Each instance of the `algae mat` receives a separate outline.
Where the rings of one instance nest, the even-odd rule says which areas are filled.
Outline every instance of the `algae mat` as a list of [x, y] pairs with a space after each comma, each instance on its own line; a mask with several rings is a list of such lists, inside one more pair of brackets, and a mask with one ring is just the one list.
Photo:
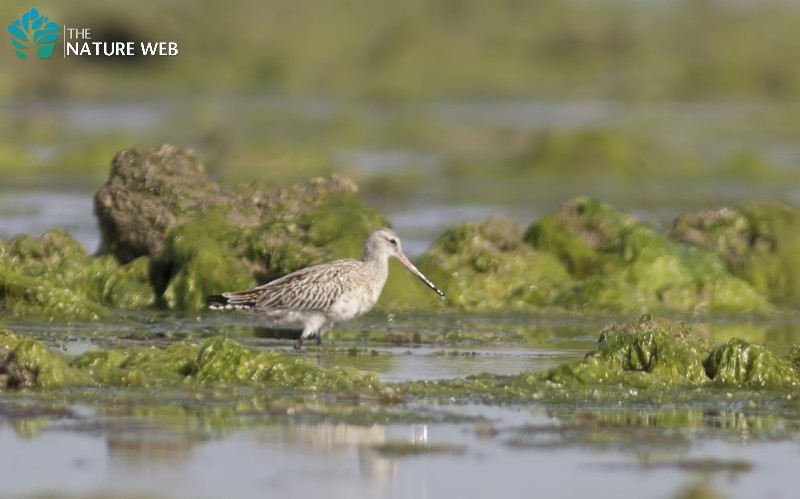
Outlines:
[[647, 316], [632, 320], [535, 319], [523, 316], [451, 316], [367, 317], [333, 333], [334, 343], [296, 355], [281, 334], [255, 330], [241, 317], [138, 313], [107, 322], [75, 323], [62, 328], [31, 322], [6, 323], [2, 337], [0, 409], [0, 497], [250, 497], [325, 494], [329, 497], [432, 497], [455, 494], [479, 498], [496, 492], [511, 497], [535, 496], [740, 497], [763, 495], [791, 497], [800, 432], [795, 340], [800, 332], [791, 321], [756, 324], [714, 323], [688, 324]]

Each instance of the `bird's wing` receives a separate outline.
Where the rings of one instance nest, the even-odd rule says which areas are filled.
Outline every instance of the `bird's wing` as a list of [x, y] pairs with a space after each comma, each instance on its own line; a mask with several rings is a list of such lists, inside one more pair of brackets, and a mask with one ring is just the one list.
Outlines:
[[348, 282], [354, 274], [359, 264], [354, 260], [340, 260], [335, 262], [305, 268], [261, 286], [248, 290], [222, 294], [228, 304], [237, 308], [273, 309], [310, 310], [327, 310], [343, 293]]

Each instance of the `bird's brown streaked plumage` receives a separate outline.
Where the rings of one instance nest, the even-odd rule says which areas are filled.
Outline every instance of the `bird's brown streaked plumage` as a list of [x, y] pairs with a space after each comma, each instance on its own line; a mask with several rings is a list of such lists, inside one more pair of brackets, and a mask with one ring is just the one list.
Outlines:
[[444, 299], [445, 295], [418, 270], [403, 254], [399, 237], [391, 229], [379, 229], [372, 233], [365, 244], [362, 260], [344, 259], [305, 268], [250, 290], [225, 293], [209, 297], [209, 309], [253, 310], [266, 320], [268, 326], [294, 326], [304, 328], [295, 346], [298, 350], [307, 337], [316, 336], [317, 344], [321, 343], [323, 333], [331, 326], [364, 314], [375, 304], [388, 277], [388, 257], [394, 257]]

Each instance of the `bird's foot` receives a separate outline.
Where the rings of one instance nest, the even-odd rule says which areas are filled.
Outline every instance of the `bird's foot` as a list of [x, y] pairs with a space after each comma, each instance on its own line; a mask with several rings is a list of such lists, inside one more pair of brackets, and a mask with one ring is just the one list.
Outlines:
[[318, 333], [316, 336], [316, 344], [317, 346], [321, 346], [322, 342], [322, 335]]
[[293, 349], [298, 351], [302, 350], [302, 348], [303, 338], [301, 337], [294, 343], [293, 348]]

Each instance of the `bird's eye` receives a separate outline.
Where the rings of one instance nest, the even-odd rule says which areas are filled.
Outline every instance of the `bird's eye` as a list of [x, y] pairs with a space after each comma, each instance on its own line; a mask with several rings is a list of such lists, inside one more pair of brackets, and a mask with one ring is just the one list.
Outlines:
[[396, 246], [397, 244], [397, 240], [393, 238], [389, 239], [389, 241], [392, 245]]

